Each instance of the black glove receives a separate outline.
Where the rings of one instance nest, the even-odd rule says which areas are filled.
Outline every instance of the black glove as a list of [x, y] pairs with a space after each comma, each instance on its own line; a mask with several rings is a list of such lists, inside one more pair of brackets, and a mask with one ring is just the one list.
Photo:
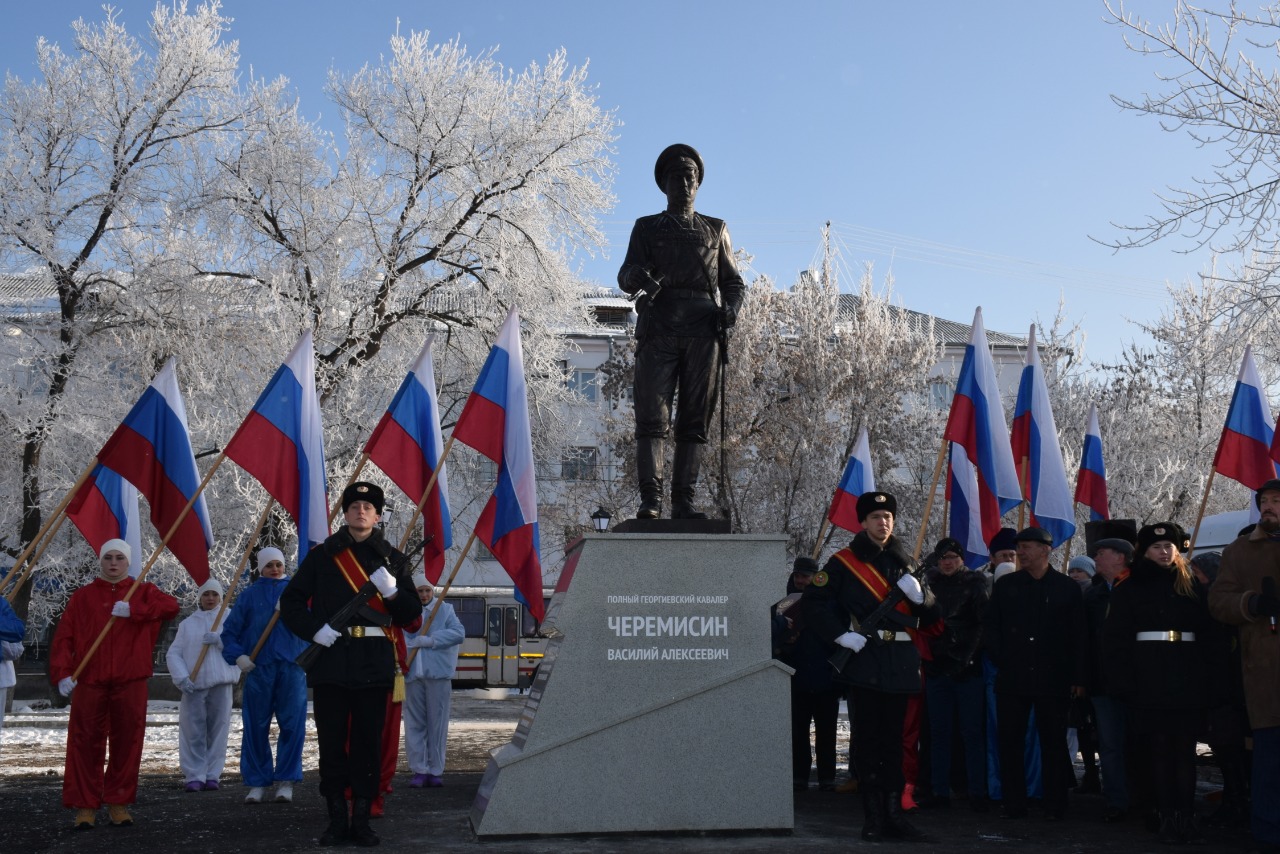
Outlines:
[[1252, 595], [1249, 605], [1249, 609], [1254, 615], [1266, 617], [1280, 617], [1280, 598], [1276, 595], [1273, 584], [1272, 589], [1267, 591], [1264, 586], [1264, 592]]
[[657, 289], [658, 284], [650, 273], [642, 267], [636, 265], [629, 268], [625, 277], [625, 286], [623, 290], [632, 295], [644, 292], [649, 293]]
[[736, 318], [737, 310], [733, 305], [726, 303], [719, 309], [720, 315], [721, 328], [725, 330], [732, 329], [736, 322]]

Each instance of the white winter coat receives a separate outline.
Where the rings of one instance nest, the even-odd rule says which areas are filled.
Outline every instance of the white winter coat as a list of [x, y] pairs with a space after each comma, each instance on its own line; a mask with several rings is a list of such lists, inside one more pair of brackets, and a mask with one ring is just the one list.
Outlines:
[[[182, 681], [188, 678], [200, 654], [204, 634], [210, 630], [218, 611], [217, 607], [206, 611], [197, 610], [180, 623], [176, 636], [166, 655], [169, 672], [175, 685], [180, 685]], [[220, 684], [234, 684], [241, 674], [239, 668], [224, 661], [218, 649], [213, 648], [206, 655], [195, 683], [198, 691]]]

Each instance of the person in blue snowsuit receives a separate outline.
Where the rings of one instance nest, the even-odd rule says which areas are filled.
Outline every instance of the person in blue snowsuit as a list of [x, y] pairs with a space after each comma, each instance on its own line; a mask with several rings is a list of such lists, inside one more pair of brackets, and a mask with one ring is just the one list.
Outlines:
[[[452, 679], [466, 631], [450, 603], [442, 601], [429, 628], [406, 634], [406, 647], [416, 650], [406, 681], [406, 694], [403, 712], [405, 731], [405, 752], [412, 776], [409, 786], [416, 788], [442, 786], [451, 702]], [[425, 625], [433, 610], [434, 589], [422, 571], [412, 576], [423, 610], [422, 617]]]
[[[306, 674], [294, 660], [308, 647], [278, 620], [255, 659], [250, 655], [276, 612], [278, 599], [288, 583], [283, 552], [270, 546], [257, 552], [256, 563], [260, 578], [238, 596], [222, 627], [223, 657], [227, 662], [237, 665], [245, 674], [242, 704], [243, 730], [240, 767], [244, 785], [250, 787], [244, 803], [257, 804], [264, 800], [266, 788], [276, 785], [273, 801], [291, 802], [293, 784], [302, 780], [302, 751], [304, 742], [307, 702]], [[280, 732], [273, 766], [269, 732], [273, 715]]]

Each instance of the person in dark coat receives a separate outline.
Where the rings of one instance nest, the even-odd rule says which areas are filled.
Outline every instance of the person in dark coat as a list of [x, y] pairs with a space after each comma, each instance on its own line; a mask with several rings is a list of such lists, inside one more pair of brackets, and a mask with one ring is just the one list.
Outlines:
[[[381, 488], [369, 482], [354, 482], [343, 491], [342, 504], [346, 525], [309, 552], [280, 597], [281, 619], [291, 633], [325, 647], [306, 674], [312, 690], [319, 751], [320, 792], [326, 800], [330, 822], [320, 840], [320, 845], [335, 845], [350, 841], [360, 846], [373, 846], [380, 841], [369, 825], [370, 813], [379, 788], [382, 732], [390, 693], [399, 674], [395, 646], [396, 627], [410, 625], [419, 617], [421, 608], [404, 556], [387, 543], [378, 527], [385, 500]], [[335, 614], [352, 600], [366, 581], [372, 581], [378, 592], [349, 625], [339, 630], [329, 623]], [[345, 790], [352, 790], [350, 825]]]
[[[828, 661], [831, 651], [826, 643], [808, 627], [800, 608], [795, 606], [785, 613], [780, 660], [795, 669], [791, 684], [791, 730], [793, 765], [793, 788], [797, 791], [807, 790], [815, 752], [819, 789], [827, 792], [835, 789], [837, 724], [842, 687], [832, 681], [833, 670]], [[798, 556], [794, 562], [787, 593], [803, 593], [818, 570], [818, 563], [808, 556]], [[813, 750], [810, 744], [810, 723], [813, 727]]]
[[1033, 710], [1041, 749], [1045, 815], [1053, 821], [1064, 817], [1070, 768], [1066, 745], [1067, 714], [1072, 696], [1083, 696], [1087, 657], [1087, 643], [1083, 602], [1079, 585], [1049, 565], [1053, 537], [1043, 529], [1031, 526], [1018, 533], [1017, 548], [1020, 570], [1003, 577], [994, 586], [984, 629], [984, 647], [998, 670], [996, 684], [998, 734], [1004, 802], [1002, 818], [1024, 818], [1027, 814], [1026, 780], [1023, 773], [1026, 729]]
[[985, 753], [983, 749], [984, 685], [980, 652], [984, 617], [989, 598], [984, 576], [964, 569], [962, 544], [951, 538], [943, 538], [934, 549], [939, 565], [926, 573], [926, 584], [935, 597], [944, 628], [940, 634], [930, 639], [931, 660], [924, 663], [925, 684], [931, 732], [930, 750], [932, 781], [932, 794], [928, 805], [943, 805], [949, 802], [951, 770], [953, 720], [958, 720], [965, 759], [969, 800], [976, 810], [984, 808], [986, 797]]
[[[855, 508], [864, 530], [856, 535], [850, 546], [837, 552], [814, 578], [801, 600], [803, 618], [819, 637], [833, 649], [840, 646], [853, 652], [839, 677], [850, 684], [850, 698], [855, 718], [853, 756], [860, 776], [864, 810], [863, 838], [873, 842], [887, 836], [918, 838], [923, 835], [908, 822], [902, 812], [902, 736], [908, 696], [921, 691], [920, 657], [913, 634], [938, 622], [932, 595], [914, 575], [914, 562], [893, 534], [896, 498], [884, 492], [868, 492], [859, 497]], [[876, 626], [861, 626], [897, 587], [903, 598]], [[850, 619], [859, 621], [859, 631], [850, 631]]]
[[1104, 624], [1114, 586], [1127, 576], [1134, 552], [1134, 543], [1119, 537], [1108, 537], [1094, 542], [1095, 579], [1103, 583], [1093, 583], [1083, 594], [1089, 637], [1089, 662], [1085, 686], [1093, 706], [1098, 737], [1101, 785], [1104, 804], [1103, 821], [1116, 822], [1125, 817], [1130, 807], [1129, 789], [1126, 771], [1126, 707], [1107, 682], [1107, 653], [1103, 638]]
[[1190, 537], [1175, 523], [1167, 522], [1144, 526], [1138, 533], [1137, 555], [1127, 579], [1114, 588], [1104, 628], [1104, 645], [1107, 651], [1108, 685], [1124, 699], [1139, 723], [1134, 733], [1145, 741], [1160, 812], [1159, 840], [1166, 843], [1205, 841], [1194, 820], [1197, 734], [1201, 731], [1209, 695], [1208, 664], [1216, 629], [1208, 611], [1207, 593], [1194, 578], [1181, 554], [1190, 548]]

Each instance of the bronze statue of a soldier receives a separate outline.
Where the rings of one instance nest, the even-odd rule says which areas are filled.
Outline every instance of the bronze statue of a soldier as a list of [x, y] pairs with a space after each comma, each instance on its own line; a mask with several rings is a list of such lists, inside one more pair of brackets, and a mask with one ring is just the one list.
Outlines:
[[703, 160], [691, 146], [675, 143], [658, 155], [654, 177], [667, 198], [666, 211], [636, 220], [618, 279], [621, 290], [638, 298], [637, 344], [634, 387], [638, 478], [641, 501], [636, 518], [653, 519], [661, 514], [665, 441], [671, 426], [671, 409], [678, 389], [674, 428], [676, 444], [672, 477], [672, 519], [707, 519], [693, 505], [702, 452], [717, 397], [716, 366], [722, 344], [735, 321], [745, 287], [734, 260], [729, 234], [724, 221], [694, 212], [694, 200], [704, 175]]

